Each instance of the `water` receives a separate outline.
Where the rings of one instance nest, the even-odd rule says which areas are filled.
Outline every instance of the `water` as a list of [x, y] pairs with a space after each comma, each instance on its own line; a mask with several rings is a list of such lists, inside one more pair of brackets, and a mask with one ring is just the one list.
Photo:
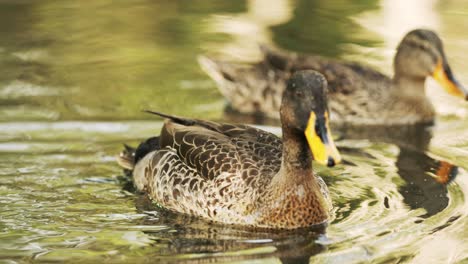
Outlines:
[[[274, 6], [268, 1], [86, 1], [0, 1], [0, 156], [0, 263], [69, 261], [210, 263], [215, 262], [256, 263], [353, 263], [365, 262], [388, 263], [468, 263], [468, 172], [468, 104], [444, 94], [441, 88], [429, 80], [428, 91], [439, 114], [436, 126], [426, 127], [363, 130], [348, 128], [333, 131], [346, 164], [330, 169], [316, 165], [316, 169], [329, 185], [335, 208], [335, 217], [326, 231], [304, 230], [293, 232], [258, 232], [206, 222], [157, 209], [143, 196], [136, 194], [113, 159], [125, 143], [133, 144], [158, 132], [162, 122], [140, 111], [147, 108], [183, 115], [229, 121], [235, 118], [223, 114], [224, 101], [211, 81], [200, 70], [195, 59], [197, 54], [206, 53], [237, 60], [256, 59], [258, 55], [257, 43], [275, 44], [282, 48], [365, 62], [389, 74], [395, 45], [406, 31], [416, 26], [428, 26], [437, 30], [442, 36], [452, 68], [462, 83], [468, 86], [467, 53], [468, 4], [460, 0], [448, 1], [277, 1]], [[252, 121], [243, 117], [235, 117], [240, 122]]]

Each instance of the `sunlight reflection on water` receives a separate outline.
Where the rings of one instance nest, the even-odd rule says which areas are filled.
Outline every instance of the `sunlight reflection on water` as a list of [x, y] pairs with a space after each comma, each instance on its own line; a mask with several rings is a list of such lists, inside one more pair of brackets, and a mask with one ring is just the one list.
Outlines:
[[[0, 3], [0, 64], [3, 70], [0, 82], [0, 259], [22, 262], [35, 261], [105, 261], [109, 262], [178, 261], [189, 263], [224, 262], [249, 263], [308, 263], [409, 262], [416, 263], [468, 261], [467, 221], [468, 207], [465, 196], [468, 192], [468, 127], [466, 103], [447, 95], [430, 80], [427, 91], [439, 113], [435, 127], [394, 130], [353, 131], [349, 129], [333, 131], [346, 164], [332, 169], [319, 166], [314, 167], [329, 186], [334, 203], [335, 218], [323, 235], [309, 229], [296, 232], [253, 231], [203, 221], [161, 210], [143, 196], [134, 193], [132, 186], [115, 163], [115, 157], [125, 143], [136, 145], [140, 140], [159, 133], [162, 122], [153, 116], [142, 113], [142, 109], [154, 109], [181, 115], [219, 120], [233, 119], [223, 114], [224, 100], [210, 80], [198, 68], [195, 55], [206, 52], [241, 60], [253, 60], [258, 57], [258, 43], [271, 43], [287, 49], [361, 61], [390, 74], [394, 47], [406, 30], [417, 25], [434, 27], [441, 33], [452, 68], [462, 83], [468, 84], [468, 72], [464, 71], [468, 57], [465, 51], [468, 6], [459, 0], [450, 2], [416, 1], [405, 5], [404, 13], [395, 6], [403, 1], [339, 1], [281, 1], [274, 5], [269, 1], [195, 1], [192, 6], [179, 1], [123, 3], [109, 1], [83, 2], [25, 1]], [[258, 126], [276, 134], [282, 133], [277, 126]], [[253, 123], [249, 118], [236, 117], [235, 121]]]

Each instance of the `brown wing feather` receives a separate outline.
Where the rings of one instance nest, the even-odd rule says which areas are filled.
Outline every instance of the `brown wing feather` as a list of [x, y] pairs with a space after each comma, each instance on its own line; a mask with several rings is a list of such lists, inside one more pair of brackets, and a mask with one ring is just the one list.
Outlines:
[[262, 48], [265, 61], [276, 69], [282, 71], [286, 71], [292, 73], [299, 70], [311, 69], [322, 73], [327, 79], [330, 94], [336, 93], [349, 94], [361, 89], [365, 86], [362, 82], [362, 75], [377, 74], [381, 77], [386, 77], [385, 76], [370, 68], [351, 63], [345, 63], [320, 56], [308, 55], [299, 55], [295, 53], [275, 50], [265, 47]]
[[280, 139], [272, 134], [244, 125], [230, 125], [198, 120], [174, 118], [166, 120], [160, 136], [160, 149], [147, 154], [136, 166], [133, 174], [137, 188], [147, 192], [153, 200], [168, 209], [189, 214], [201, 216], [228, 223], [247, 217], [244, 221], [250, 221], [247, 215], [244, 201], [255, 201], [265, 189], [260, 187], [267, 185], [281, 166], [281, 144]]
[[379, 117], [380, 110], [382, 105], [374, 102], [383, 102], [388, 101], [389, 93], [391, 93], [391, 79], [383, 74], [369, 67], [352, 62], [345, 62], [317, 56], [309, 55], [300, 55], [288, 52], [275, 50], [263, 47], [262, 50], [264, 54], [264, 61], [260, 63], [268, 65], [276, 72], [287, 72], [291, 74], [297, 70], [312, 69], [321, 73], [326, 77], [328, 84], [329, 107], [332, 113], [332, 122], [342, 123], [345, 120], [361, 123], [365, 123], [369, 120], [373, 120]]
[[244, 171], [247, 169], [254, 169], [258, 170], [268, 166], [267, 171], [274, 173], [279, 169], [281, 153], [281, 140], [274, 135], [249, 126], [241, 125], [219, 124], [219, 123], [195, 120], [192, 126], [186, 126], [167, 120], [162, 130], [160, 141], [161, 147], [170, 147], [176, 150], [178, 155], [183, 162], [198, 172], [203, 178], [212, 179], [224, 172], [233, 173], [237, 171]]

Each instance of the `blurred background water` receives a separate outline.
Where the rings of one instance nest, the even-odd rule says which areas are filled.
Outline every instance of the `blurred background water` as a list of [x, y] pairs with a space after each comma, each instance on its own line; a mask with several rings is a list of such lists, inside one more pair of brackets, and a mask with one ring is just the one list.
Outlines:
[[[408, 30], [421, 26], [435, 29], [443, 39], [450, 65], [461, 82], [468, 86], [468, 2], [461, 0], [438, 1], [432, 0], [363, 0], [359, 1], [289, 0], [223, 1], [219, 0], [125, 1], [60, 1], [0, 0], [0, 262], [152, 262], [211, 263], [216, 262], [255, 263], [468, 263], [468, 172], [468, 104], [446, 94], [430, 79], [427, 92], [437, 109], [438, 117], [435, 127], [396, 128], [367, 131], [335, 131], [340, 138], [337, 143], [348, 163], [332, 169], [317, 166], [317, 170], [329, 185], [335, 208], [335, 217], [324, 235], [313, 232], [255, 232], [219, 225], [158, 210], [144, 197], [134, 194], [114, 159], [124, 142], [133, 144], [158, 132], [162, 122], [140, 110], [153, 109], [175, 114], [219, 120], [232, 120], [223, 111], [225, 103], [214, 84], [198, 67], [195, 56], [202, 53], [240, 61], [259, 59], [258, 43], [264, 43], [291, 50], [362, 62], [391, 75], [391, 64], [397, 43]], [[242, 116], [237, 122], [251, 122]]]

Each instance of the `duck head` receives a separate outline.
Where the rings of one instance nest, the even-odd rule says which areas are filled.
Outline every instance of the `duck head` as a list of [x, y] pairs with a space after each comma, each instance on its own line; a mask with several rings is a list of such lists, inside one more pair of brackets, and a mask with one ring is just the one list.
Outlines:
[[310, 70], [296, 72], [289, 80], [283, 95], [280, 111], [280, 115], [283, 126], [283, 130], [293, 131], [299, 137], [305, 138], [311, 153], [314, 160], [320, 163], [331, 167], [341, 162], [341, 158], [339, 153], [335, 146], [329, 127], [329, 115], [327, 103], [327, 82], [324, 76], [317, 72]]
[[468, 100], [468, 90], [459, 83], [454, 76], [445, 55], [442, 42], [438, 35], [434, 31], [423, 29], [418, 29], [408, 32], [398, 46], [394, 62], [394, 68], [395, 76], [404, 76], [407, 78], [424, 80], [428, 76], [433, 77], [448, 93]]

